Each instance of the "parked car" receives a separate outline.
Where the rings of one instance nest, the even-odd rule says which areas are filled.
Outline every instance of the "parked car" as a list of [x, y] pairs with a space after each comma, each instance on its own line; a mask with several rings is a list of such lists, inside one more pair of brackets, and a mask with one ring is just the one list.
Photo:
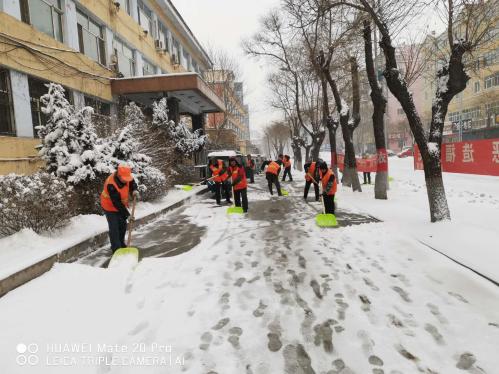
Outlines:
[[413, 148], [411, 147], [404, 147], [401, 152], [400, 151], [397, 155], [397, 157], [402, 158], [408, 157], [409, 156], [413, 156]]

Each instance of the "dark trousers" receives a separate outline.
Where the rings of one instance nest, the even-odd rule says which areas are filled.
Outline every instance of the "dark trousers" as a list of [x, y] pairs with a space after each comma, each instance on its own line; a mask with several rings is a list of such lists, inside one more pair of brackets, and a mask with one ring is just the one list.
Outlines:
[[292, 178], [291, 171], [291, 167], [287, 168], [285, 168], [283, 175], [282, 181], [285, 181], [287, 175], [289, 176], [289, 180], [291, 181], [293, 180]]
[[282, 196], [281, 189], [281, 187], [279, 181], [278, 175], [275, 175], [270, 173], [266, 173], [266, 177], [268, 184], [269, 191], [272, 196], [273, 194], [273, 183], [274, 185], [275, 183], [278, 195], [278, 196]]
[[335, 213], [334, 204], [334, 195], [329, 196], [329, 195], [324, 196], [323, 194], [323, 197], [325, 209], [326, 214], [333, 214]]
[[249, 180], [250, 178], [250, 183], [254, 183], [254, 170], [249, 167], [248, 167], [246, 168], [245, 169], [246, 175]]
[[118, 212], [105, 212], [105, 215], [108, 222], [109, 230], [109, 235], [111, 246], [113, 252], [120, 248], [126, 247], [125, 241], [125, 237], [127, 228], [127, 221], [125, 217]]
[[226, 201], [230, 201], [230, 191], [229, 184], [224, 182], [216, 182], [215, 185], [215, 193], [217, 204], [221, 204], [221, 193], [223, 189], [225, 195]]
[[248, 205], [247, 190], [245, 187], [244, 189], [238, 190], [234, 190], [234, 194], [235, 206], [240, 207], [241, 207], [241, 197], [242, 199], [242, 207], [244, 212], [248, 212]]
[[371, 177], [370, 172], [363, 172], [364, 185], [365, 184], [371, 184]]
[[311, 181], [306, 181], [304, 192], [304, 199], [307, 199], [308, 194], [311, 184], [315, 185], [314, 186], [315, 196], [316, 201], [320, 200], [319, 199], [319, 185], [314, 183]]

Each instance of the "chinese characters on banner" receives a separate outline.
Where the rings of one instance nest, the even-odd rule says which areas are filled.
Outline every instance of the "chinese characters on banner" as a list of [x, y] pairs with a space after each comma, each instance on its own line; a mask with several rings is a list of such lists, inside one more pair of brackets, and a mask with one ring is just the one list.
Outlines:
[[[368, 158], [356, 158], [357, 172], [377, 172], [377, 163], [380, 162], [381, 171], [388, 171], [388, 158], [386, 153], [386, 149], [378, 150], [378, 156], [372, 156]], [[339, 170], [343, 173], [344, 167], [344, 154], [337, 154], [337, 162]]]
[[[442, 168], [444, 172], [462, 173], [471, 174], [488, 175], [499, 176], [499, 139], [488, 139], [484, 140], [479, 140], [442, 144], [441, 155], [442, 153]], [[420, 153], [416, 145], [415, 147], [414, 166], [415, 170], [423, 170], [423, 164]]]

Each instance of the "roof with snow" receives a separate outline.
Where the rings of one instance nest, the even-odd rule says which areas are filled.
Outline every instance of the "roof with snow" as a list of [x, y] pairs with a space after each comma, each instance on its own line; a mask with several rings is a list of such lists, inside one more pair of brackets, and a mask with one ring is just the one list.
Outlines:
[[149, 104], [154, 101], [166, 96], [175, 98], [179, 100], [180, 113], [198, 114], [205, 113], [223, 112], [225, 109], [224, 103], [197, 73], [174, 73], [172, 74], [166, 74], [127, 78], [111, 79], [111, 86], [113, 95], [122, 95], [127, 97], [134, 101]]
[[241, 153], [231, 150], [223, 150], [221, 151], [216, 151], [208, 153], [207, 157], [211, 158], [214, 157], [235, 157], [242, 154], [239, 154]]

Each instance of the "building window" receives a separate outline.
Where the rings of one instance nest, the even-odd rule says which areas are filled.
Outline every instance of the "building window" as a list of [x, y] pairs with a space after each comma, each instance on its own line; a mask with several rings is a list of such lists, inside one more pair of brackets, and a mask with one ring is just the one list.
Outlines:
[[168, 30], [162, 23], [158, 23], [158, 40], [160, 40], [162, 45], [162, 47], [164, 50], [169, 52], [170, 51], [168, 35]]
[[477, 93], [480, 91], [480, 82], [478, 81], [474, 83], [474, 92]]
[[180, 60], [180, 43], [175, 39], [173, 39], [172, 44], [172, 64], [179, 64]]
[[152, 13], [150, 9], [141, 1], [140, 0], [137, 2], [138, 6], [138, 11], [139, 23], [143, 29], [153, 36], [152, 33], [153, 28], [152, 27]]
[[115, 38], [113, 41], [113, 45], [114, 53], [117, 63], [118, 71], [126, 77], [135, 76], [135, 63], [134, 54], [133, 50], [128, 47], [123, 43], [119, 40]]
[[147, 61], [148, 60], [143, 60], [143, 75], [145, 76], [150, 75], [154, 75], [156, 72], [155, 66]]
[[9, 71], [5, 69], [0, 69], [0, 135], [15, 135], [13, 108], [11, 90]]
[[61, 42], [63, 42], [62, 22], [63, 8], [60, 0], [21, 0], [21, 17], [22, 21], [31, 25], [40, 31], [52, 37]]
[[184, 66], [187, 70], [191, 70], [191, 65], [190, 56], [188, 52], [184, 49], [183, 52], [183, 56]]
[[195, 60], [193, 58], [192, 60], [192, 65], [193, 71], [197, 72], [198, 73], [200, 72], [199, 67], [199, 66]]
[[494, 87], [498, 85], [499, 85], [499, 73], [496, 73], [496, 74], [486, 77], [484, 83], [484, 88], [486, 89]]
[[103, 28], [83, 13], [78, 10], [77, 13], [77, 22], [79, 45], [80, 52], [102, 65], [106, 65], [106, 58], [104, 36]]
[[111, 105], [98, 99], [86, 96], [84, 96], [85, 107], [86, 106], [92, 107], [94, 110], [94, 114], [104, 116], [110, 116], [110, 113]]
[[[48, 90], [47, 86], [48, 82], [37, 79], [36, 78], [28, 77], [28, 85], [31, 105], [31, 109], [33, 125], [35, 136], [37, 136], [37, 131], [36, 127], [42, 125], [46, 125], [48, 119], [46, 116], [41, 110], [42, 105], [40, 101], [40, 97], [47, 94]], [[65, 96], [69, 103], [73, 105], [73, 97], [71, 91], [64, 87], [65, 91]]]
[[121, 9], [125, 10], [125, 12], [129, 15], [131, 14], [130, 1], [131, 0], [114, 0], [117, 1], [120, 5]]

